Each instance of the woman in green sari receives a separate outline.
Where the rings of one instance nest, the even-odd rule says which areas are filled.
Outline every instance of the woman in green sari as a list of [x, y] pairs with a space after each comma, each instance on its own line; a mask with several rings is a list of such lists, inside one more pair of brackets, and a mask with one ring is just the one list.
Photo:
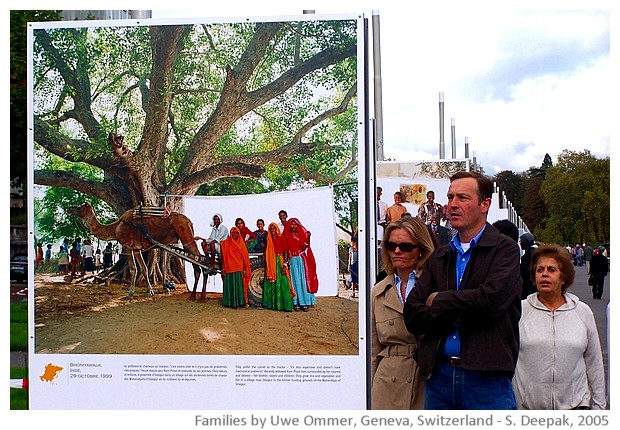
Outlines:
[[293, 300], [294, 294], [289, 277], [286, 256], [285, 242], [276, 223], [270, 223], [268, 228], [267, 243], [265, 254], [266, 267], [262, 298], [264, 308], [276, 310], [289, 311], [293, 311]]

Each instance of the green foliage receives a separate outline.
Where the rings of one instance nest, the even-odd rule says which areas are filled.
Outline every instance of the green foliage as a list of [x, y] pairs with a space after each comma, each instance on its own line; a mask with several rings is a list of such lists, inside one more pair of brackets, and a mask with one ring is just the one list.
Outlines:
[[610, 236], [610, 158], [597, 159], [587, 150], [580, 152], [564, 150], [560, 155], [555, 165], [548, 169], [545, 180], [540, 187], [550, 214], [546, 227], [542, 233], [541, 239], [548, 241], [553, 238], [558, 243], [557, 239], [561, 237], [563, 243], [608, 243]]
[[211, 196], [225, 196], [251, 194], [258, 194], [267, 192], [267, 190], [263, 184], [256, 180], [249, 178], [240, 178], [235, 177], [231, 178], [222, 178], [208, 184], [202, 185], [196, 195]]
[[26, 208], [24, 207], [18, 208], [20, 207], [11, 207], [10, 210], [10, 224], [13, 225], [26, 225], [27, 221], [27, 215]]
[[535, 237], [539, 237], [541, 240], [540, 233], [544, 229], [549, 215], [548, 210], [541, 192], [541, 188], [543, 181], [540, 176], [537, 175], [530, 177], [523, 199], [523, 209], [521, 213], [521, 217], [531, 231], [534, 232], [538, 231], [539, 235], [535, 233]]
[[50, 187], [42, 198], [38, 198], [34, 200], [34, 213], [37, 239], [46, 243], [56, 243], [66, 237], [71, 239], [77, 237], [88, 237], [90, 234], [82, 222], [76, 217], [67, 213], [67, 209], [73, 206], [77, 206], [87, 201], [92, 205], [100, 221], [104, 224], [114, 221], [118, 218], [107, 205], [99, 200], [83, 194], [69, 188], [57, 187]]
[[509, 170], [508, 170], [497, 173], [492, 180], [505, 192], [508, 199], [513, 205], [515, 209], [518, 213], [521, 213], [523, 208], [522, 205], [524, 195], [527, 184], [527, 178], [522, 174], [516, 174]]
[[10, 304], [10, 351], [28, 351], [28, 311], [27, 302]]
[[[357, 108], [355, 91], [357, 76], [357, 27], [356, 20], [277, 23], [219, 23], [161, 27], [131, 26], [35, 29], [34, 34], [34, 110], [39, 126], [37, 158], [45, 172], [35, 170], [35, 181], [50, 188], [66, 186], [107, 202], [117, 212], [143, 201], [151, 205], [161, 194], [225, 194], [258, 193], [350, 181], [355, 174], [357, 135]], [[74, 203], [76, 196], [62, 192], [43, 202], [37, 225], [48, 237], [65, 237], [71, 226], [59, 211]], [[128, 151], [112, 154], [106, 138], [110, 131], [122, 134]], [[166, 44], [174, 36], [175, 43]]]
[[27, 71], [27, 22], [60, 20], [58, 11], [11, 10], [10, 15], [10, 161], [10, 178], [18, 186], [22, 186], [26, 183], [27, 161], [27, 94], [28, 90]]
[[358, 207], [359, 199], [357, 182], [346, 182], [348, 183], [334, 185], [334, 199], [336, 212], [340, 223], [351, 232], [355, 231], [359, 225], [358, 220]]
[[563, 244], [590, 243], [608, 243], [610, 234], [609, 230], [610, 216], [610, 167], [609, 158], [597, 159], [587, 150], [577, 152], [565, 150], [559, 155], [555, 166], [547, 153], [544, 158], [540, 167], [531, 167], [526, 173], [516, 174], [510, 171], [502, 171], [494, 177], [495, 181], [505, 192], [524, 222], [537, 239], [546, 242]]

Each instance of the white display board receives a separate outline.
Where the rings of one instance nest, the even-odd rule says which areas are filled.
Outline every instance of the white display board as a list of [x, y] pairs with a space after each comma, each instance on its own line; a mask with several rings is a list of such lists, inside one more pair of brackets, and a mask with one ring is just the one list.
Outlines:
[[[240, 354], [234, 351], [222, 354], [149, 353], [139, 354], [109, 353], [101, 346], [101, 352], [80, 353], [80, 345], [90, 338], [106, 343], [98, 329], [54, 351], [41, 346], [40, 331], [45, 325], [36, 323], [36, 280], [31, 279], [29, 289], [29, 371], [30, 409], [39, 410], [278, 410], [361, 410], [367, 408], [368, 378], [366, 335], [366, 302], [362, 292], [354, 330], [346, 342], [354, 347], [350, 354], [318, 354], [314, 345], [317, 340], [300, 331], [307, 348], [294, 354]], [[284, 209], [312, 232], [311, 244], [317, 261], [319, 288], [317, 296], [338, 300], [338, 263], [333, 190], [329, 187], [314, 188], [309, 182], [296, 191], [246, 196], [208, 198], [187, 196], [184, 202], [184, 211], [194, 224], [197, 235], [208, 237], [210, 230], [210, 218], [215, 213], [221, 213], [228, 228], [238, 216], [245, 218], [247, 227], [254, 229], [256, 218], [264, 218], [266, 225], [277, 219], [277, 211]], [[364, 38], [367, 31], [363, 14], [319, 16], [287, 16], [209, 20], [87, 21], [29, 24], [29, 52], [32, 107], [37, 113], [31, 113], [29, 192], [29, 231], [35, 231], [32, 183], [43, 163], [37, 158], [42, 146], [35, 137], [43, 122], [40, 112], [50, 102], [44, 97], [58, 88], [36, 97], [31, 65], [43, 57], [34, 54], [34, 32], [43, 30], [52, 33], [64, 29], [84, 30], [93, 27], [110, 27], [110, 32], [123, 31], [124, 27], [178, 25], [190, 26], [196, 24], [200, 31], [214, 30], [206, 24], [267, 22], [348, 20], [357, 33], [357, 81], [349, 83], [357, 88], [357, 132], [353, 131], [350, 144], [359, 146], [358, 166], [366, 166], [368, 120], [365, 116], [364, 74], [366, 58]], [[130, 339], [147, 335], [151, 326], [168, 322], [153, 314], [141, 325], [126, 325], [115, 334]], [[320, 303], [308, 312], [283, 312], [283, 332], [296, 324], [295, 317], [320, 317]], [[370, 178], [363, 172], [358, 175], [360, 225], [366, 222], [364, 189]], [[126, 121], [111, 110], [92, 113], [101, 122]], [[193, 306], [206, 309], [206, 303], [186, 301], [185, 309], [178, 305], [178, 312]], [[360, 279], [365, 276], [367, 265], [362, 251], [360, 255]], [[99, 166], [102, 172], [119, 167], [113, 163]], [[207, 336], [205, 326], [201, 341], [213, 343], [218, 341]], [[278, 312], [268, 310], [240, 309], [232, 312]], [[61, 154], [71, 162], [80, 161], [79, 156]], [[367, 233], [360, 231], [361, 250]], [[72, 144], [83, 136], [77, 130]], [[190, 285], [193, 281], [192, 270], [187, 270]], [[67, 181], [56, 186], [74, 186]], [[72, 42], [71, 32], [63, 41]], [[131, 312], [131, 303], [123, 308]], [[228, 323], [236, 324], [233, 317]], [[95, 83], [100, 76], [93, 76]], [[260, 337], [251, 341], [261, 342]]]
[[[196, 235], [205, 238], [209, 237], [211, 230], [210, 222], [214, 214], [219, 213], [223, 220], [223, 224], [229, 231], [237, 218], [242, 218], [249, 230], [256, 231], [256, 219], [264, 220], [266, 231], [270, 222], [279, 223], [278, 214], [279, 210], [285, 210], [290, 218], [297, 218], [307, 231], [311, 231], [311, 247], [316, 260], [319, 285], [317, 296], [336, 296], [338, 292], [338, 260], [336, 236], [336, 219], [331, 186], [283, 192], [221, 197], [196, 196], [184, 198], [184, 212], [193, 222]], [[222, 292], [221, 276], [210, 276], [207, 286], [207, 292]], [[194, 282], [194, 274], [190, 263], [186, 263], [187, 284], [190, 289]], [[198, 291], [202, 290], [202, 280], [198, 285]]]

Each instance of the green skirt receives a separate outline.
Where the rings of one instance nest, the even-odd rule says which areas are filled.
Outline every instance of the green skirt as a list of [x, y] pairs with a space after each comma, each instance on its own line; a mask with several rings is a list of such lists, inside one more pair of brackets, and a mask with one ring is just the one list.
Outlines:
[[274, 282], [270, 281], [265, 277], [262, 294], [262, 302], [264, 308], [283, 311], [293, 311], [293, 304], [289, 282], [287, 276], [282, 272], [281, 260], [278, 255], [276, 263], [276, 278]]
[[228, 307], [241, 307], [245, 306], [245, 300], [243, 286], [242, 272], [234, 272], [232, 273], [225, 273], [223, 281], [223, 290], [222, 305]]

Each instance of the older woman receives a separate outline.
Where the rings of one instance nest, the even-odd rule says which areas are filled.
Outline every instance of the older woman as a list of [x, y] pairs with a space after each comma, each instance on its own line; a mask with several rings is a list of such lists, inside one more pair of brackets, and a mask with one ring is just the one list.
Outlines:
[[417, 338], [406, 329], [403, 318], [403, 305], [426, 261], [435, 248], [427, 227], [421, 219], [416, 217], [405, 217], [391, 223], [386, 227], [381, 245], [383, 265], [388, 276], [373, 287], [371, 294], [371, 375], [372, 379], [371, 400], [372, 409], [424, 409], [423, 383], [418, 373], [418, 367], [413, 357], [418, 345]]
[[593, 314], [590, 308], [577, 297], [565, 291], [574, 281], [575, 272], [570, 257], [564, 248], [557, 245], [541, 245], [532, 255], [530, 274], [538, 292], [529, 295], [522, 303], [522, 314], [519, 325], [520, 337], [520, 349], [513, 384], [519, 409], [553, 410], [566, 409], [605, 409], [605, 382], [603, 362], [599, 338]]

